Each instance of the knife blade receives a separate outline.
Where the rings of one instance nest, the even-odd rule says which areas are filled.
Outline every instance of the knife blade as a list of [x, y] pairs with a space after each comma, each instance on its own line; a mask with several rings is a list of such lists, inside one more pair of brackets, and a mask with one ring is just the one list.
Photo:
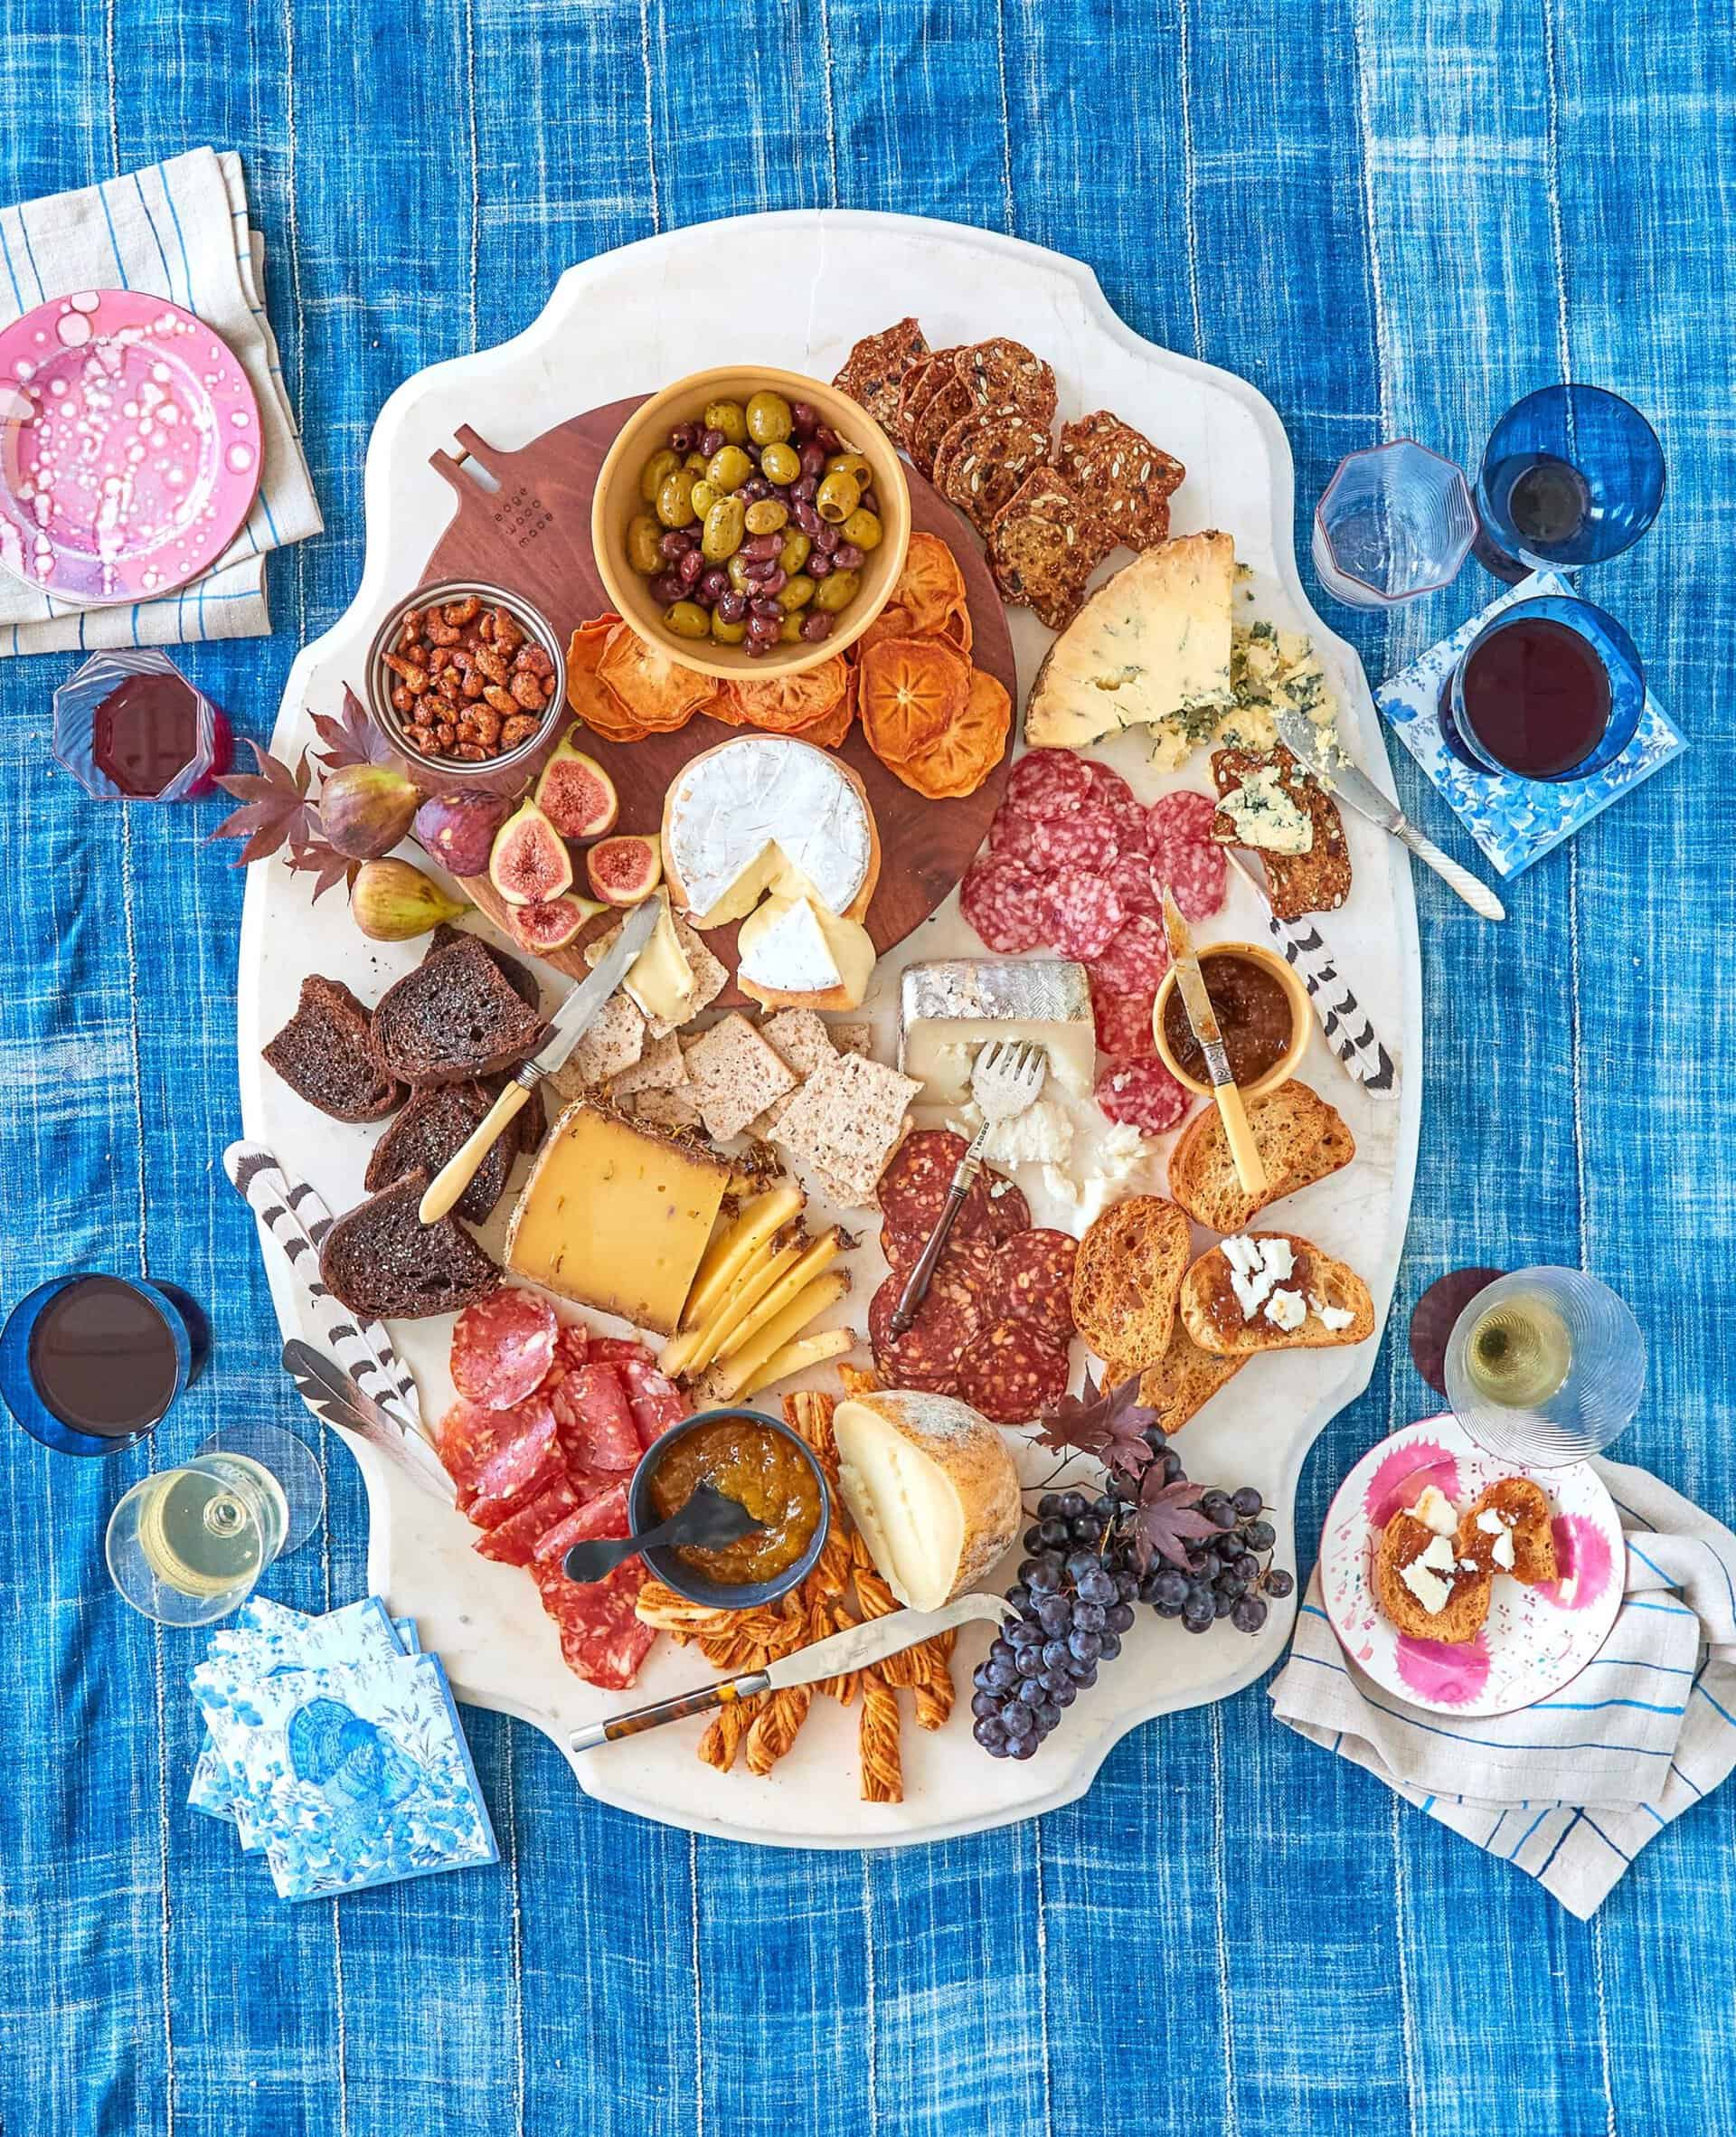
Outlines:
[[1303, 713], [1287, 710], [1276, 712], [1275, 723], [1285, 747], [1328, 793], [1334, 794], [1360, 815], [1396, 838], [1444, 881], [1475, 912], [1490, 921], [1505, 920], [1505, 909], [1495, 894], [1413, 827], [1395, 801], [1387, 796], [1341, 751], [1327, 752], [1316, 725]]
[[590, 1724], [572, 1733], [568, 1741], [573, 1753], [590, 1750], [676, 1720], [700, 1715], [762, 1692], [820, 1681], [869, 1667], [938, 1634], [975, 1619], [999, 1625], [1013, 1610], [1005, 1598], [973, 1592], [931, 1612], [904, 1610], [845, 1629], [777, 1659], [761, 1669], [722, 1679], [712, 1685]]
[[650, 938], [662, 909], [661, 896], [652, 896], [632, 910], [592, 971], [571, 991], [551, 1020], [549, 1035], [508, 1080], [486, 1116], [429, 1185], [419, 1206], [419, 1220], [427, 1226], [447, 1215], [463, 1194], [488, 1152], [526, 1102], [535, 1082], [562, 1066]]
[[1164, 925], [1176, 981], [1192, 1031], [1202, 1050], [1234, 1166], [1245, 1194], [1257, 1199], [1264, 1198], [1268, 1178], [1247, 1119], [1241, 1094], [1231, 1070], [1215, 1013], [1186, 923], [1166, 884], [1163, 891]]

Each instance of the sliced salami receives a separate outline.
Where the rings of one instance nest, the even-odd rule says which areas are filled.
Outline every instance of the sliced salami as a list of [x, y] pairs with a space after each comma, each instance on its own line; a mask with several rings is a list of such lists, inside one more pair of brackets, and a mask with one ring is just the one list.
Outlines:
[[1039, 821], [1033, 834], [1033, 866], [1052, 873], [1066, 870], [1080, 870], [1104, 875], [1119, 856], [1119, 844], [1113, 818], [1101, 810], [1087, 808], [1067, 816]]
[[[941, 1215], [953, 1176], [968, 1146], [961, 1136], [939, 1129], [912, 1131], [899, 1147], [880, 1178], [877, 1193], [887, 1231], [925, 1241]], [[969, 1214], [968, 1202], [953, 1231], [956, 1238]]]
[[929, 1291], [909, 1330], [895, 1338], [890, 1326], [903, 1287], [903, 1277], [895, 1272], [878, 1288], [869, 1307], [869, 1333], [876, 1368], [891, 1386], [938, 1393], [950, 1392], [954, 1385], [957, 1360], [980, 1328], [979, 1317], [974, 1306], [956, 1296]]
[[1210, 825], [1218, 805], [1213, 796], [1190, 790], [1175, 790], [1158, 798], [1147, 811], [1148, 849], [1156, 861], [1164, 858], [1169, 846], [1210, 843]]
[[985, 1167], [972, 1191], [972, 1197], [960, 1215], [960, 1222], [971, 1213], [972, 1204], [979, 1193], [983, 1196], [984, 1227], [990, 1240], [998, 1245], [1010, 1237], [1031, 1227], [1031, 1215], [1028, 1202], [1021, 1190], [1006, 1177]]
[[559, 1324], [550, 1302], [524, 1289], [505, 1288], [465, 1308], [458, 1317], [451, 1339], [450, 1371], [458, 1394], [486, 1409], [506, 1410], [537, 1392], [555, 1357]]
[[1137, 915], [1127, 920], [1103, 951], [1090, 961], [1092, 988], [1117, 996], [1152, 998], [1170, 965], [1168, 944], [1160, 925], [1147, 915]]
[[1167, 880], [1178, 910], [1189, 922], [1200, 922], [1212, 918], [1222, 908], [1227, 884], [1227, 861], [1223, 848], [1197, 846], [1178, 849], [1169, 857]]
[[1153, 876], [1151, 858], [1142, 850], [1130, 852], [1125, 850], [1106, 878], [1115, 891], [1127, 917], [1142, 916], [1156, 920], [1161, 918], [1161, 895]]
[[1014, 1236], [995, 1253], [983, 1311], [987, 1321], [1019, 1320], [1028, 1323], [1056, 1343], [1065, 1344], [1074, 1333], [1071, 1291], [1078, 1243], [1071, 1235], [1057, 1230], [1041, 1226]]
[[635, 1469], [643, 1449], [622, 1375], [625, 1367], [592, 1363], [570, 1375], [552, 1392], [550, 1401], [560, 1428], [561, 1442], [571, 1468], [580, 1471], [618, 1473]]
[[1152, 1024], [1155, 996], [1123, 996], [1112, 994], [1094, 985], [1091, 992], [1098, 1050], [1116, 1060], [1129, 1060], [1156, 1054]]
[[619, 1565], [601, 1582], [581, 1584], [567, 1579], [561, 1560], [573, 1543], [595, 1537], [624, 1537], [630, 1533], [624, 1484], [592, 1499], [541, 1539], [532, 1569], [546, 1611], [558, 1626], [563, 1659], [579, 1677], [609, 1689], [627, 1689], [655, 1638], [655, 1630], [639, 1622], [634, 1612], [637, 1595], [648, 1574], [643, 1560], [636, 1555]]
[[461, 1398], [448, 1410], [439, 1427], [439, 1451], [444, 1466], [458, 1489], [460, 1499], [474, 1492], [477, 1477], [496, 1451], [517, 1435], [518, 1424], [513, 1413], [487, 1410]]
[[540, 1536], [533, 1555], [536, 1561], [558, 1560], [575, 1542], [601, 1538], [623, 1537], [630, 1533], [626, 1481], [621, 1480], [583, 1499], [582, 1503]]
[[[928, 1297], [955, 1300], [978, 1313], [988, 1290], [997, 1250], [986, 1231], [961, 1240], [955, 1232], [949, 1238], [945, 1251], [930, 1277]], [[926, 1241], [920, 1235], [890, 1234], [882, 1241], [895, 1279], [901, 1285], [920, 1258]]]
[[564, 1477], [566, 1463], [554, 1415], [549, 1401], [534, 1398], [501, 1415], [514, 1419], [513, 1434], [502, 1442], [477, 1471], [464, 1508], [477, 1527], [489, 1530]]
[[1078, 810], [1091, 790], [1090, 769], [1083, 759], [1069, 750], [1038, 749], [1025, 752], [1013, 766], [1001, 806], [1002, 810], [1051, 819]]
[[1047, 905], [1044, 882], [1027, 867], [993, 854], [974, 863], [960, 885], [960, 908], [963, 915], [987, 947], [1001, 954], [1018, 954], [1042, 946], [1046, 940]]
[[973, 1339], [957, 1363], [957, 1393], [995, 1423], [1029, 1423], [1045, 1407], [1058, 1403], [1066, 1393], [1070, 1369], [1066, 1350], [1027, 1321], [1009, 1319], [991, 1324]]
[[1122, 775], [1109, 766], [1093, 761], [1088, 766], [1092, 789], [1083, 807], [1105, 814], [1114, 822], [1122, 856], [1147, 851], [1148, 827], [1146, 812]]
[[1015, 864], [1037, 876], [1047, 875], [1050, 865], [1045, 854], [1039, 850], [1039, 836], [1046, 819], [1002, 808], [997, 811], [989, 829], [990, 852], [995, 860]]
[[530, 1565], [538, 1538], [576, 1508], [580, 1494], [570, 1479], [563, 1477], [497, 1526], [478, 1537], [473, 1547], [478, 1554], [490, 1559], [516, 1566]]
[[627, 1360], [618, 1368], [627, 1388], [629, 1404], [641, 1449], [648, 1449], [662, 1433], [688, 1416], [690, 1409], [676, 1385], [657, 1368], [637, 1360]]
[[1049, 941], [1063, 956], [1090, 963], [1102, 955], [1120, 931], [1127, 918], [1115, 890], [1099, 874], [1071, 866], [1058, 873], [1049, 883]]
[[1132, 1125], [1146, 1134], [1160, 1135], [1177, 1126], [1186, 1111], [1190, 1096], [1156, 1055], [1147, 1059], [1115, 1063], [1102, 1071], [1096, 1081], [1095, 1094], [1099, 1107], [1110, 1120]]
[[1209, 827], [1216, 806], [1212, 797], [1184, 789], [1160, 798], [1148, 813], [1153, 875], [1159, 884], [1167, 883], [1184, 918], [1194, 923], [1212, 917], [1222, 909], [1227, 884], [1227, 864], [1223, 849], [1211, 839]]
[[545, 1382], [544, 1392], [567, 1373], [580, 1368], [588, 1361], [591, 1339], [589, 1332], [581, 1323], [562, 1321], [557, 1331], [554, 1357]]
[[587, 1357], [588, 1362], [619, 1365], [636, 1361], [646, 1366], [655, 1366], [656, 1357], [644, 1343], [632, 1338], [593, 1337], [590, 1340]]

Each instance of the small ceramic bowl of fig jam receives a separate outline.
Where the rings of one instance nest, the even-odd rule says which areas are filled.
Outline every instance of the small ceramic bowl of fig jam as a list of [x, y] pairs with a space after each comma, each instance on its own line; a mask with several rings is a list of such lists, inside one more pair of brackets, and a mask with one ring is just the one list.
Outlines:
[[[1213, 1004], [1231, 1073], [1244, 1098], [1264, 1095], [1295, 1075], [1308, 1043], [1313, 1020], [1307, 988], [1286, 961], [1263, 945], [1231, 941], [1200, 949], [1198, 956], [1208, 995]], [[1154, 1038], [1164, 1065], [1191, 1092], [1209, 1097], [1212, 1089], [1202, 1049], [1193, 1033], [1173, 967], [1159, 988], [1154, 1007]]]
[[814, 1452], [793, 1429], [769, 1414], [744, 1408], [723, 1408], [699, 1414], [665, 1432], [644, 1454], [628, 1487], [629, 1518], [636, 1534], [669, 1520], [703, 1484], [741, 1503], [762, 1526], [731, 1544], [712, 1548], [679, 1545], [652, 1546], [643, 1555], [653, 1574], [682, 1596], [703, 1606], [730, 1610], [757, 1607], [788, 1593], [810, 1573], [825, 1545], [830, 1523], [826, 1482]]

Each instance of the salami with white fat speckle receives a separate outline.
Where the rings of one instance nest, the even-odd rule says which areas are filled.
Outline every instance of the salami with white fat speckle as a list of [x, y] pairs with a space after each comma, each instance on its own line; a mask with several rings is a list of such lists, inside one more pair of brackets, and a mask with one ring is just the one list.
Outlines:
[[1113, 994], [1093, 984], [1092, 1001], [1098, 1050], [1116, 1061], [1152, 1056], [1156, 1052], [1153, 1030], [1154, 995], [1125, 996]]
[[1088, 767], [1092, 789], [1083, 807], [1107, 815], [1115, 825], [1122, 855], [1147, 850], [1148, 830], [1146, 810], [1137, 800], [1127, 780], [1111, 767], [1093, 761]]
[[1094, 1091], [1098, 1103], [1109, 1119], [1131, 1125], [1146, 1134], [1160, 1135], [1177, 1126], [1186, 1111], [1190, 1095], [1156, 1056], [1148, 1059], [1114, 1062], [1099, 1074]]
[[981, 1325], [976, 1307], [955, 1293], [931, 1290], [921, 1303], [910, 1328], [902, 1336], [893, 1337], [890, 1324], [903, 1288], [904, 1276], [894, 1271], [878, 1289], [869, 1305], [869, 1335], [876, 1368], [889, 1385], [939, 1394], [952, 1391], [958, 1358]]
[[1119, 844], [1113, 818], [1100, 810], [1086, 808], [1068, 816], [1039, 821], [1032, 837], [1034, 866], [1052, 873], [1069, 870], [1104, 875], [1119, 857]]
[[1109, 994], [1145, 998], [1149, 1003], [1171, 962], [1167, 941], [1160, 925], [1148, 916], [1138, 915], [1127, 920], [1106, 948], [1089, 962], [1092, 984]]
[[1053, 818], [1078, 810], [1090, 791], [1090, 770], [1084, 760], [1071, 751], [1054, 749], [1035, 749], [1025, 753], [1013, 765], [1001, 806], [1003, 810], [1027, 816]]
[[555, 1358], [558, 1321], [550, 1303], [526, 1290], [505, 1288], [463, 1309], [454, 1325], [449, 1366], [455, 1386], [467, 1400], [486, 1409], [505, 1410], [533, 1395], [541, 1385]]
[[1002, 1245], [993, 1258], [982, 1310], [988, 1320], [1025, 1320], [1058, 1344], [1065, 1344], [1075, 1331], [1070, 1294], [1078, 1243], [1071, 1235], [1052, 1228], [1038, 1227], [1014, 1236]]
[[[954, 1297], [976, 1309], [988, 1291], [998, 1249], [986, 1232], [960, 1239], [955, 1227], [929, 1280], [929, 1293]], [[901, 1281], [912, 1272], [927, 1243], [927, 1234], [899, 1233], [889, 1229], [882, 1234], [882, 1247], [892, 1271]]]
[[1049, 884], [1048, 939], [1063, 956], [1089, 963], [1102, 954], [1121, 931], [1126, 916], [1118, 895], [1102, 875], [1081, 868], [1068, 868], [1056, 875]]
[[957, 1362], [958, 1395], [996, 1424], [1029, 1423], [1044, 1408], [1058, 1403], [1066, 1393], [1070, 1369], [1067, 1350], [1024, 1319], [1005, 1319], [994, 1323], [973, 1338]]
[[1153, 804], [1147, 817], [1153, 875], [1160, 885], [1167, 882], [1182, 915], [1192, 923], [1212, 918], [1222, 907], [1227, 883], [1227, 863], [1223, 849], [1210, 837], [1210, 826], [1216, 805], [1212, 797], [1184, 789], [1164, 796]]
[[961, 913], [988, 948], [1001, 954], [1018, 954], [1039, 947], [1045, 943], [1048, 911], [1045, 882], [1027, 867], [994, 854], [975, 862], [963, 879], [959, 894]]
[[1141, 915], [1154, 919], [1161, 918], [1161, 895], [1153, 876], [1151, 859], [1143, 850], [1124, 852], [1108, 874], [1107, 879], [1120, 900], [1125, 912], [1130, 917]]

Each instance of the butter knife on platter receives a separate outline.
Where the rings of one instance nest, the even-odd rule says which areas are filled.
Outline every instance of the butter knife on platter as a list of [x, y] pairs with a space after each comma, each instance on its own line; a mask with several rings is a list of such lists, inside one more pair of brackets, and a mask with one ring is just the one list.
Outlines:
[[573, 1753], [588, 1751], [674, 1721], [706, 1714], [743, 1698], [844, 1675], [873, 1665], [938, 1634], [976, 1619], [999, 1626], [1012, 1612], [1005, 1598], [975, 1593], [960, 1596], [934, 1612], [904, 1610], [848, 1628], [769, 1663], [765, 1668], [720, 1679], [712, 1685], [589, 1724], [572, 1733], [568, 1741]]
[[1195, 1040], [1200, 1045], [1234, 1167], [1244, 1193], [1257, 1205], [1265, 1198], [1268, 1178], [1247, 1116], [1241, 1092], [1231, 1073], [1217, 1019], [1186, 922], [1166, 884], [1163, 892], [1163, 922], [1177, 986]]
[[420, 1221], [427, 1226], [448, 1214], [463, 1194], [489, 1151], [527, 1101], [532, 1089], [540, 1079], [562, 1066], [654, 932], [661, 908], [658, 897], [646, 898], [629, 913], [608, 950], [589, 975], [572, 989], [551, 1020], [550, 1035], [508, 1080], [486, 1117], [428, 1187], [419, 1207]]
[[1278, 732], [1287, 749], [1323, 788], [1401, 843], [1454, 891], [1468, 907], [1488, 921], [1505, 921], [1505, 908], [1493, 891], [1442, 851], [1411, 824], [1394, 800], [1386, 796], [1348, 758], [1330, 755], [1323, 749], [1319, 731], [1305, 714], [1281, 710], [1275, 714]]

